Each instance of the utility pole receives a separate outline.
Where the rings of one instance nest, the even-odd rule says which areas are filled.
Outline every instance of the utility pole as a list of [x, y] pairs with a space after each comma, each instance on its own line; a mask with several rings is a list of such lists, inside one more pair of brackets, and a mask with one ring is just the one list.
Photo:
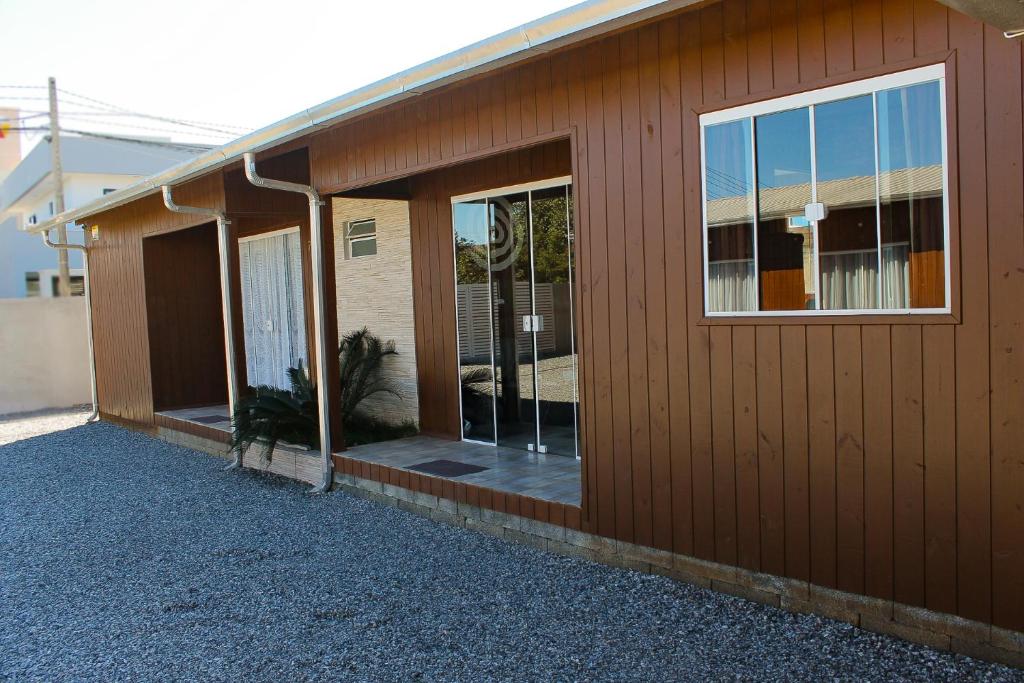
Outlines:
[[[52, 172], [54, 187], [54, 211], [55, 215], [63, 214], [65, 208], [58, 114], [56, 81], [54, 77], [48, 78], [50, 142]], [[59, 284], [58, 289], [60, 296], [67, 297], [71, 295], [69, 266], [67, 249], [58, 249]], [[67, 233], [65, 224], [61, 224], [58, 228], [58, 242], [67, 244]]]

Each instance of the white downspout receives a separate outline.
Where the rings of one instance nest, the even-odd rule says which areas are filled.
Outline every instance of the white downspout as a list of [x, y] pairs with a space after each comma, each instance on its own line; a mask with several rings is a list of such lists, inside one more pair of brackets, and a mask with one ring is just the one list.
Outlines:
[[86, 421], [91, 422], [99, 420], [99, 410], [93, 328], [91, 300], [91, 286], [89, 270], [89, 252], [86, 246], [67, 243], [55, 243], [49, 240], [49, 229], [41, 233], [44, 244], [51, 248], [59, 250], [73, 250], [80, 251], [83, 256], [83, 284], [86, 312], [88, 352], [89, 358], [92, 407], [92, 412]]
[[311, 186], [285, 181], [262, 178], [257, 172], [255, 154], [247, 151], [244, 155], [245, 176], [254, 186], [304, 194], [308, 198], [310, 214], [312, 274], [313, 278], [313, 303], [317, 392], [318, 398], [320, 443], [322, 458], [322, 481], [313, 491], [321, 494], [330, 490], [333, 480], [333, 467], [328, 405], [329, 395], [327, 372], [326, 328], [323, 295], [323, 273], [324, 263], [322, 245], [322, 227], [320, 211], [324, 203], [315, 189]]
[[[222, 312], [224, 332], [228, 393], [228, 401], [229, 413], [233, 423], [237, 400], [237, 381], [236, 346], [234, 330], [234, 305], [231, 287], [230, 266], [230, 222], [223, 212], [211, 209], [177, 205], [173, 200], [171, 186], [165, 185], [161, 187], [164, 204], [171, 212], [203, 216], [216, 219], [217, 225]], [[233, 469], [242, 467], [242, 455], [236, 451], [233, 462], [225, 469]]]

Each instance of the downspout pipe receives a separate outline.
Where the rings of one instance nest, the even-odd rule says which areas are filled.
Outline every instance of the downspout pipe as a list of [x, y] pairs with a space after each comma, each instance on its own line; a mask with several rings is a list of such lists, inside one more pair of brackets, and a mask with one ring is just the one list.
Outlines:
[[92, 411], [86, 422], [93, 422], [99, 420], [99, 410], [94, 341], [94, 332], [92, 316], [91, 295], [91, 284], [89, 270], [89, 249], [82, 245], [52, 242], [49, 238], [49, 230], [45, 230], [41, 234], [44, 245], [57, 250], [73, 250], [81, 252], [83, 256], [83, 284], [86, 312], [88, 353], [89, 358]]
[[257, 174], [255, 152], [246, 152], [243, 157], [246, 178], [256, 187], [304, 194], [308, 199], [310, 215], [313, 304], [317, 389], [319, 418], [319, 431], [322, 460], [322, 479], [320, 484], [314, 488], [314, 493], [324, 493], [330, 490], [333, 480], [333, 468], [329, 413], [329, 391], [324, 299], [324, 258], [322, 246], [322, 233], [321, 208], [326, 204], [312, 186], [285, 181], [264, 178]]
[[[228, 405], [230, 415], [233, 423], [237, 404], [238, 378], [236, 358], [236, 343], [234, 331], [234, 305], [231, 286], [230, 259], [230, 222], [224, 212], [212, 209], [178, 205], [173, 200], [172, 187], [164, 184], [161, 188], [164, 204], [171, 212], [201, 216], [216, 219], [217, 226], [222, 313], [224, 332], [228, 393]], [[242, 467], [242, 454], [236, 451], [232, 463], [225, 469], [229, 470]]]

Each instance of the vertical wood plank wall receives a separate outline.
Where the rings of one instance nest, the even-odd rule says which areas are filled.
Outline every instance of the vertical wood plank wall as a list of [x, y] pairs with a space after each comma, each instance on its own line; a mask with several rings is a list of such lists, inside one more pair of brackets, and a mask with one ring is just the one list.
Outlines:
[[[528, 145], [550, 131], [574, 131], [583, 420], [588, 530], [613, 537], [1016, 628], [1024, 628], [1024, 418], [1024, 341], [1021, 144], [1021, 47], [993, 30], [930, 0], [726, 0], [429, 96], [321, 134], [310, 144], [314, 184], [340, 189], [419, 171], [513, 145]], [[750, 98], [768, 98], [839, 77], [854, 77], [947, 60], [952, 50], [956, 76], [951, 84], [951, 157], [961, 168], [951, 206], [962, 236], [957, 253], [962, 324], [922, 324], [904, 318], [876, 323], [703, 325], [698, 112]], [[450, 289], [450, 216], [442, 185], [420, 184], [418, 190], [441, 193], [414, 215], [418, 348], [423, 386], [435, 399], [425, 403], [424, 426], [456, 435], [453, 354], [454, 316], [449, 298], [436, 296]]]
[[220, 269], [216, 223], [209, 223], [191, 228], [143, 239], [143, 259], [153, 401], [155, 411], [227, 403], [226, 361], [224, 351], [224, 325], [220, 296]]
[[[173, 213], [164, 208], [160, 195], [152, 195], [135, 202], [90, 217], [83, 223], [100, 226], [100, 240], [90, 244], [90, 263], [97, 384], [101, 413], [114, 417], [149, 424], [153, 422], [153, 393], [143, 257], [143, 237], [195, 226], [207, 222], [203, 217]], [[175, 190], [175, 202], [183, 204], [224, 209], [224, 194], [220, 174], [184, 184]]]
[[[1024, 457], [1024, 204], [1021, 43], [930, 0], [725, 0], [444, 89], [321, 132], [309, 139], [311, 181], [325, 193], [433, 171], [414, 180], [413, 240], [417, 347], [425, 430], [457, 435], [455, 327], [448, 194], [548, 170], [524, 152], [473, 169], [454, 165], [571, 135], [577, 218], [578, 305], [586, 530], [612, 537], [1024, 630]], [[698, 111], [817, 86], [825, 79], [865, 76], [949, 59], [955, 67], [949, 88], [950, 157], [958, 172], [952, 184], [954, 298], [961, 322], [932, 324], [909, 318], [702, 325], [701, 199]], [[180, 220], [146, 199], [112, 212], [94, 260], [101, 404], [105, 412], [141, 421], [152, 419], [140, 243], [142, 230]]]

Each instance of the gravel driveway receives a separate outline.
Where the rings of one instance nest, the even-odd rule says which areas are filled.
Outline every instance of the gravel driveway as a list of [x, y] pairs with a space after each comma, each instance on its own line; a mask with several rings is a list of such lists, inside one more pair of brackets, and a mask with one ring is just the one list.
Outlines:
[[[341, 493], [311, 497], [304, 486], [253, 473], [222, 473], [223, 461], [106, 424], [81, 425], [81, 414], [67, 417], [65, 430], [9, 442], [0, 449], [0, 680], [498, 680], [841, 679], [1024, 680], [1021, 672], [931, 650], [816, 617], [794, 615], [665, 579], [568, 559], [435, 522]], [[12, 427], [0, 422], [0, 441]]]

